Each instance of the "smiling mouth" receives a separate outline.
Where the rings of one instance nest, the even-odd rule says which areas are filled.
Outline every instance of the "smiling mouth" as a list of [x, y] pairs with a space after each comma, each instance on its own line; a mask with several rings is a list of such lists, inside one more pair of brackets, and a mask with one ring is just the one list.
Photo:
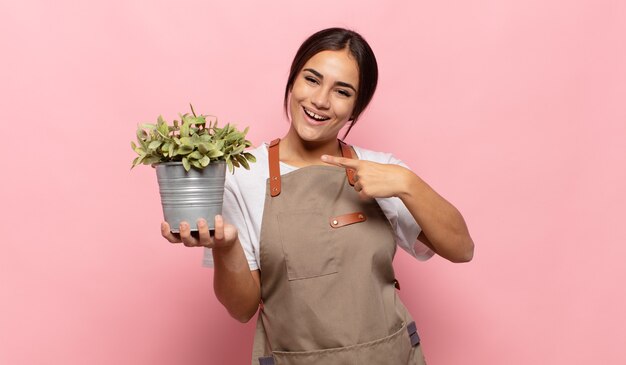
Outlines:
[[319, 115], [308, 110], [304, 107], [303, 108], [303, 109], [306, 115], [315, 120], [315, 121], [322, 122], [330, 119], [330, 117], [327, 117]]

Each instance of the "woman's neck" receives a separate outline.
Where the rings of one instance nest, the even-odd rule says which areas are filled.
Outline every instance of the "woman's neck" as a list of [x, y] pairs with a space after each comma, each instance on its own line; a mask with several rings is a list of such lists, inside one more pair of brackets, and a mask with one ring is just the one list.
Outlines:
[[296, 167], [303, 167], [313, 165], [327, 165], [319, 159], [325, 154], [335, 156], [341, 156], [341, 150], [337, 138], [326, 141], [317, 141], [313, 142], [302, 140], [292, 128], [281, 141], [279, 146], [280, 160], [283, 162]]

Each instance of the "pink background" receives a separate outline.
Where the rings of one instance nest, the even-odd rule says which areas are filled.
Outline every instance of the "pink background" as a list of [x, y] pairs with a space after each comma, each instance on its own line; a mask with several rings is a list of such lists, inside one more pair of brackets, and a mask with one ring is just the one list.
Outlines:
[[147, 166], [128, 171], [133, 155], [129, 145], [138, 122], [153, 121], [160, 113], [170, 119], [193, 103], [197, 110], [252, 129], [249, 136], [255, 144], [283, 135], [288, 127], [281, 109], [283, 88], [291, 58], [304, 37], [326, 26], [346, 26], [361, 32], [375, 49], [381, 72], [379, 88], [371, 107], [347, 140], [354, 144], [395, 153], [463, 212], [477, 246], [474, 262], [457, 266], [437, 257], [423, 264], [400, 252], [396, 262], [404, 299], [417, 320], [429, 364], [626, 364], [625, 228], [626, 178], [626, 9], [623, 1], [490, 0], [425, 2], [323, 1], [214, 2], [198, 1], [29, 1], [2, 1], [0, 7], [2, 154], [0, 284], [0, 364], [248, 364], [254, 321], [244, 326], [231, 319], [213, 296], [212, 271], [201, 267], [202, 250], [171, 246], [160, 237], [161, 210], [154, 172]]

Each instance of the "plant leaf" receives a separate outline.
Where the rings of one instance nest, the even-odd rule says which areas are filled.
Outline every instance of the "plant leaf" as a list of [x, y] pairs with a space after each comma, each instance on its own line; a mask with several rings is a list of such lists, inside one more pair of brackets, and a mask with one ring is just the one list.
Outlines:
[[185, 146], [193, 147], [193, 145], [194, 145], [192, 140], [191, 137], [182, 137], [181, 139], [180, 137], [180, 142]]
[[225, 154], [221, 151], [216, 149], [212, 150], [208, 153], [209, 158], [214, 159], [214, 160], [224, 155]]
[[242, 145], [237, 147], [233, 150], [232, 154], [236, 155], [241, 154], [244, 150], [245, 148], [246, 147]]
[[151, 150], [155, 150], [161, 145], [162, 141], [155, 140], [157, 141], [153, 141], [148, 145], [148, 149]]
[[190, 133], [190, 123], [188, 120], [184, 120], [183, 124], [181, 125], [180, 132], [180, 136], [183, 137], [188, 137]]
[[191, 165], [198, 169], [202, 169], [202, 167], [198, 160], [192, 160], [191, 163]]
[[207, 156], [203, 156], [199, 161], [200, 164], [203, 168], [209, 165], [210, 163], [210, 158]]
[[146, 165], [149, 165], [161, 162], [161, 156], [157, 155], [151, 155], [153, 156], [148, 156], [143, 159], [142, 163]]
[[139, 125], [141, 129], [152, 130], [156, 129], [158, 127], [154, 124], [150, 123], [143, 123]]
[[191, 142], [193, 146], [196, 146], [203, 142], [200, 136], [196, 134], [193, 134], [191, 137]]
[[206, 122], [206, 120], [204, 116], [199, 116], [194, 118], [194, 125], [199, 126], [205, 126]]
[[178, 148], [177, 153], [177, 155], [187, 155], [193, 151], [193, 147], [191, 147], [186, 145], [182, 145]]
[[240, 155], [236, 155], [235, 157], [240, 164], [247, 170], [251, 169], [250, 168], [248, 163], [246, 159], [243, 155], [239, 154]]
[[136, 158], [135, 157], [134, 163], [137, 165], [141, 164], [143, 160], [146, 156], [145, 154], [143, 155], [141, 155]]
[[159, 124], [157, 132], [164, 138], [168, 138], [169, 130], [169, 129], [168, 125], [164, 122], [160, 124]]
[[256, 158], [253, 154], [246, 152], [243, 155], [248, 161], [253, 163], [256, 162]]
[[184, 169], [187, 171], [189, 171], [191, 167], [190, 164], [189, 159], [188, 161], [187, 157], [183, 157], [182, 161]]
[[145, 140], [147, 138], [148, 134], [145, 130], [141, 129], [138, 129], [136, 133], [137, 139], [140, 141]]

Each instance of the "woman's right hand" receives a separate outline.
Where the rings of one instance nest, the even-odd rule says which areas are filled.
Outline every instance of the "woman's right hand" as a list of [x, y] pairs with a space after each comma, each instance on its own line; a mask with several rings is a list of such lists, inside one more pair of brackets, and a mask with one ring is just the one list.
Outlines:
[[238, 233], [235, 226], [224, 223], [222, 215], [215, 215], [215, 228], [213, 238], [210, 233], [206, 221], [202, 218], [197, 221], [198, 231], [198, 238], [192, 236], [189, 224], [182, 221], [179, 227], [180, 234], [175, 234], [171, 232], [168, 222], [161, 222], [161, 232], [163, 237], [173, 244], [183, 243], [187, 247], [227, 248], [229, 248], [238, 240]]

